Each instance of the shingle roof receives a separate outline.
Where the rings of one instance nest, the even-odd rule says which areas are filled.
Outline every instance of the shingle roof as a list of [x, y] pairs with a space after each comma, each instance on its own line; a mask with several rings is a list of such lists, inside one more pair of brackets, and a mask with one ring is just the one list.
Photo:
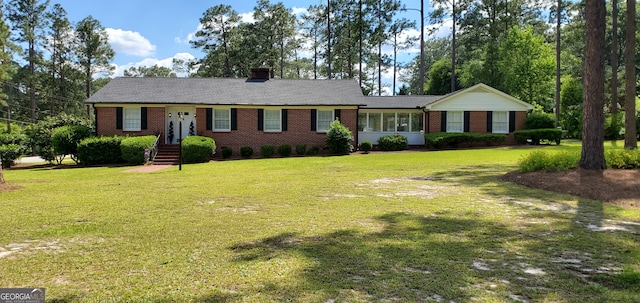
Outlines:
[[370, 96], [365, 98], [365, 105], [364, 109], [414, 109], [423, 107], [440, 99], [445, 96], [417, 95], [403, 95], [401, 96]]
[[293, 106], [316, 105], [364, 105], [366, 101], [357, 82], [353, 80], [295, 80], [273, 79], [261, 82], [227, 78], [115, 78], [86, 101], [90, 104], [99, 103], [162, 104], [202, 104], [225, 105], [260, 105]]

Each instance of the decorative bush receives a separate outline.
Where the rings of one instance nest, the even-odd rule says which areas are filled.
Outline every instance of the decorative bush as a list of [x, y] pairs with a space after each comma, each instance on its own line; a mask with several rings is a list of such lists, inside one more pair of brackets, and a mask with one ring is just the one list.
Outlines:
[[553, 114], [535, 112], [528, 115], [525, 121], [525, 129], [539, 129], [554, 128], [556, 127], [555, 123], [555, 119]]
[[11, 166], [15, 160], [21, 156], [23, 152], [23, 147], [17, 144], [6, 144], [0, 145], [0, 158], [2, 162], [2, 167], [7, 168]]
[[363, 152], [367, 153], [372, 149], [373, 145], [371, 141], [367, 140], [363, 140], [360, 145], [360, 150], [365, 151]]
[[233, 152], [232, 153], [232, 148], [228, 147], [221, 147], [221, 152], [223, 159], [226, 159], [231, 157]]
[[319, 152], [321, 148], [318, 146], [313, 146], [309, 148], [306, 153], [308, 155], [317, 155]]
[[543, 170], [546, 171], [551, 171], [566, 170], [575, 168], [578, 166], [580, 158], [580, 153], [578, 152], [565, 151], [557, 153], [548, 153], [541, 150], [537, 150], [530, 153], [519, 161], [518, 166], [519, 171], [524, 172], [530, 172]]
[[290, 145], [286, 144], [282, 145], [280, 145], [277, 150], [279, 155], [283, 157], [288, 157], [291, 155], [292, 149]]
[[248, 146], [243, 146], [245, 147], [241, 147], [240, 152], [241, 157], [246, 159], [247, 158], [251, 158], [254, 152], [253, 148], [252, 148]]
[[108, 164], [120, 163], [124, 162], [121, 149], [121, 141], [126, 137], [118, 136], [104, 136], [100, 137], [92, 137], [84, 139], [78, 143], [78, 159], [79, 163], [85, 165]]
[[545, 129], [519, 130], [514, 132], [514, 136], [515, 140], [518, 144], [525, 144], [530, 143], [535, 145], [540, 144], [541, 140], [546, 140], [550, 142], [556, 142], [556, 144], [560, 144], [561, 139], [562, 135], [562, 130], [555, 128], [549, 128]]
[[204, 163], [209, 161], [215, 152], [216, 147], [215, 142], [212, 138], [208, 137], [200, 136], [189, 136], [184, 138], [182, 142], [182, 159], [184, 163]]
[[123, 160], [130, 164], [135, 165], [139, 165], [144, 163], [145, 159], [144, 157], [145, 149], [151, 149], [156, 140], [156, 136], [150, 135], [144, 136], [129, 137], [122, 139], [120, 147]]
[[260, 150], [262, 157], [267, 158], [272, 156], [275, 152], [275, 146], [268, 144], [266, 144], [261, 146]]
[[489, 134], [467, 133], [432, 133], [424, 135], [427, 147], [437, 149], [445, 147], [455, 147], [461, 144], [483, 143], [487, 145], [496, 145], [504, 143], [506, 136], [505, 134]]
[[346, 154], [350, 152], [353, 148], [351, 142], [353, 139], [353, 134], [347, 127], [343, 126], [337, 118], [331, 123], [326, 135], [326, 141], [329, 148], [332, 153], [337, 154]]
[[84, 139], [91, 136], [91, 129], [85, 126], [79, 125], [70, 125], [66, 126], [62, 126], [57, 128], [53, 131], [51, 136], [54, 153], [58, 156], [58, 163], [60, 163], [65, 155], [70, 155], [72, 160], [76, 163], [78, 163], [78, 143]]
[[627, 169], [636, 169], [640, 168], [640, 150], [636, 149], [632, 150], [622, 149], [618, 149], [614, 150], [610, 150], [605, 153], [605, 158], [608, 168]]
[[296, 147], [296, 154], [299, 155], [305, 155], [307, 151], [307, 148], [306, 144], [297, 144]]
[[379, 138], [377, 142], [379, 150], [388, 151], [395, 151], [404, 150], [408, 148], [408, 141], [407, 137], [400, 135], [388, 135]]

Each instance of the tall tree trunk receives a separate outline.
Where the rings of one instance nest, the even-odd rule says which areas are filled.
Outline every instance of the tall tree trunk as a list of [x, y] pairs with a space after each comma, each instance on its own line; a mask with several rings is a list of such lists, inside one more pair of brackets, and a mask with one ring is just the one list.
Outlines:
[[625, 58], [625, 76], [626, 80], [625, 87], [625, 104], [624, 108], [626, 113], [625, 118], [625, 149], [633, 149], [637, 148], [637, 143], [635, 98], [636, 94], [636, 68], [635, 64], [636, 60], [635, 56], [636, 36], [635, 38], [636, 28], [636, 9], [634, 0], [627, 0], [626, 24], [627, 30], [626, 35]]
[[561, 80], [561, 66], [560, 62], [561, 58], [561, 26], [562, 4], [562, 0], [557, 0], [557, 8], [556, 12], [557, 16], [556, 22], [556, 72], [555, 95], [555, 115], [556, 125], [559, 125], [560, 117], [560, 102]]
[[604, 90], [605, 86], [604, 79], [604, 71], [605, 27], [605, 2], [601, 0], [585, 0], [586, 36], [585, 54], [584, 81], [583, 122], [583, 130], [582, 134], [583, 138], [581, 155], [579, 166], [584, 169], [593, 170], [602, 170], [606, 168], [604, 154]]
[[397, 51], [398, 53], [397, 46], [397, 33], [394, 33], [393, 54], [394, 52], [393, 65], [393, 86], [392, 95], [395, 96], [396, 94], [396, 83], [397, 63]]
[[612, 75], [611, 82], [611, 113], [616, 114], [618, 113], [618, 50], [618, 0], [612, 0], [612, 37], [611, 60]]
[[31, 107], [31, 122], [36, 124], [36, 107], [35, 84], [35, 44], [33, 40], [29, 42], [29, 96]]
[[4, 184], [5, 182], [4, 177], [3, 179], [2, 163], [2, 159], [0, 159], [0, 184]]
[[456, 27], [457, 17], [456, 13], [455, 0], [452, 0], [452, 40], [451, 73], [451, 92], [454, 92], [456, 89], [456, 80], [455, 82], [456, 74], [455, 68], [456, 64]]
[[362, 71], [363, 61], [363, 29], [364, 25], [363, 18], [363, 5], [362, 0], [360, 0], [359, 3], [359, 27], [358, 25], [359, 31], [359, 84], [361, 88], [362, 86], [362, 81], [363, 75]]
[[327, 52], [328, 74], [328, 78], [330, 81], [332, 77], [331, 60], [331, 20], [330, 16], [331, 10], [331, 3], [330, 5], [331, 0], [327, 0]]

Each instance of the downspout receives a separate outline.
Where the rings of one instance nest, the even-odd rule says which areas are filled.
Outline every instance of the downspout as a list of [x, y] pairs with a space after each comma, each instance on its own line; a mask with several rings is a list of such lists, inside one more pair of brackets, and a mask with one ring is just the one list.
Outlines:
[[425, 132], [426, 134], [430, 133], [430, 111], [425, 108], [426, 107], [421, 107], [422, 111], [426, 114], [426, 120], [425, 124], [426, 132]]
[[96, 109], [95, 104], [91, 104], [92, 108], [93, 106], [94, 118], [94, 128], [95, 136], [98, 136], [98, 124], [97, 107]]

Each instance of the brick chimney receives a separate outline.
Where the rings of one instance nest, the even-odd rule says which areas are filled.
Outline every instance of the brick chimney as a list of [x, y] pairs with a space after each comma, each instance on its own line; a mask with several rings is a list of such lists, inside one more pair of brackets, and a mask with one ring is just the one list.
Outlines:
[[266, 81], [273, 77], [272, 72], [269, 68], [253, 68], [252, 70], [251, 68], [251, 73], [250, 80], [265, 81]]

